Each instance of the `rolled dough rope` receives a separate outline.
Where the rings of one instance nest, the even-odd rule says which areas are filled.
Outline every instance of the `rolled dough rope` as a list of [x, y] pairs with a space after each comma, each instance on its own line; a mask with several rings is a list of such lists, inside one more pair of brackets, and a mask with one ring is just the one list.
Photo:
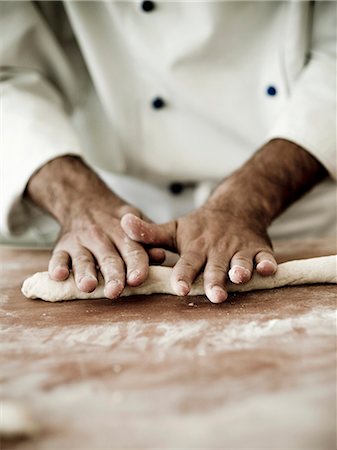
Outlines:
[[[263, 289], [270, 289], [290, 285], [295, 285], [325, 283], [337, 283], [337, 275], [336, 271], [337, 259], [337, 255], [333, 255], [309, 259], [289, 261], [279, 265], [275, 275], [268, 277], [262, 277], [256, 273], [247, 284], [237, 285], [229, 282], [227, 286], [228, 292], [240, 292]], [[66, 281], [55, 281], [51, 280], [47, 272], [39, 272], [24, 281], [22, 288], [22, 292], [26, 297], [34, 299], [38, 298], [44, 300], [52, 302], [68, 300], [83, 299], [93, 299], [104, 298], [104, 283], [102, 277], [99, 277], [99, 283], [97, 288], [91, 293], [86, 293], [82, 292], [77, 288], [72, 273]], [[170, 284], [170, 279], [172, 268], [160, 266], [151, 266], [148, 279], [139, 287], [126, 287], [120, 296], [125, 296], [156, 293], [163, 294], [175, 294]], [[192, 287], [189, 295], [204, 295], [203, 278], [201, 274], [195, 282]]]

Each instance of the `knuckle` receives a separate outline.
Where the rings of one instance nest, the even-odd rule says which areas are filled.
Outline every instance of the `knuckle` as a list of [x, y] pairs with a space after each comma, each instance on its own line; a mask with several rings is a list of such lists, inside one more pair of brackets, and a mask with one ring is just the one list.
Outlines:
[[186, 246], [186, 253], [189, 254], [200, 257], [200, 253], [207, 247], [207, 241], [205, 236], [202, 235], [197, 237], [190, 242], [188, 246]]
[[55, 248], [52, 253], [52, 255], [51, 259], [55, 259], [53, 260], [60, 259], [64, 259], [68, 257], [68, 255], [64, 250]]
[[132, 261], [135, 260], [139, 261], [138, 260], [147, 258], [146, 255], [145, 250], [137, 249], [133, 249], [128, 251], [126, 257], [130, 260]]
[[234, 254], [238, 251], [239, 247], [239, 246], [235, 239], [234, 238], [231, 242], [227, 242], [227, 240], [223, 239], [221, 239], [221, 240], [217, 242], [211, 247], [209, 252], [212, 256], [223, 259], [227, 258]]
[[117, 277], [115, 276], [122, 272], [123, 268], [123, 263], [120, 257], [118, 256], [110, 255], [102, 258], [101, 262], [99, 266], [100, 271], [103, 273], [105, 277], [109, 276], [110, 277]]
[[210, 281], [224, 280], [225, 276], [226, 278], [226, 273], [223, 271], [215, 271], [211, 269], [209, 271], [205, 272], [204, 276], [205, 280]]
[[249, 267], [252, 263], [252, 257], [245, 255], [241, 254], [237, 254], [232, 258], [232, 262], [236, 263], [235, 264], [239, 263], [245, 266], [249, 265]]
[[95, 239], [100, 240], [102, 235], [102, 232], [101, 228], [96, 225], [97, 224], [93, 224], [89, 226], [87, 230], [88, 233], [91, 238], [97, 240]]
[[63, 235], [64, 236], [59, 237], [55, 245], [53, 250], [53, 254], [59, 252], [64, 251], [67, 246], [68, 240], [68, 238], [67, 237]]
[[78, 255], [77, 255], [72, 258], [73, 265], [86, 265], [93, 264], [92, 257], [91, 259], [88, 255], [82, 254]]
[[139, 217], [142, 217], [141, 211], [137, 208], [130, 205], [124, 205], [120, 207], [118, 211], [118, 215], [120, 218], [125, 215], [130, 213], [135, 215]]
[[207, 267], [207, 272], [209, 271], [213, 273], [222, 273], [226, 272], [227, 268], [227, 261], [225, 260], [224, 259], [223, 263], [217, 262], [212, 262], [210, 263], [208, 269]]
[[214, 275], [206, 276], [204, 278], [204, 284], [210, 289], [215, 286], [222, 285], [224, 285], [226, 280], [226, 276], [225, 275], [221, 276], [217, 276], [213, 274]]
[[123, 275], [116, 272], [112, 272], [110, 273], [104, 273], [104, 280], [106, 285], [112, 282], [113, 282], [114, 288], [118, 290], [123, 288], [125, 284], [125, 278]]
[[212, 283], [223, 282], [227, 275], [227, 266], [216, 262], [208, 265], [205, 270], [204, 275], [205, 280], [209, 283]]
[[203, 253], [199, 250], [190, 249], [181, 254], [181, 261], [185, 264], [192, 267], [203, 258]]
[[88, 226], [87, 233], [87, 235], [90, 241], [93, 242], [97, 243], [102, 246], [107, 246], [109, 241], [109, 239], [104, 232], [101, 227], [100, 227], [95, 224]]
[[266, 257], [266, 258], [270, 259], [270, 258], [274, 259], [274, 256], [272, 250], [267, 248], [262, 248], [264, 249], [260, 249], [257, 254], [260, 256]]
[[185, 270], [191, 271], [195, 269], [195, 264], [190, 260], [185, 257], [182, 257], [181, 259], [178, 267], [179, 271], [187, 271]]
[[193, 247], [194, 247], [198, 249], [202, 248], [206, 246], [207, 242], [206, 236], [202, 235], [200, 235], [195, 239], [193, 243]]
[[102, 257], [100, 266], [114, 265], [119, 262], [120, 258], [116, 255], [107, 255]]

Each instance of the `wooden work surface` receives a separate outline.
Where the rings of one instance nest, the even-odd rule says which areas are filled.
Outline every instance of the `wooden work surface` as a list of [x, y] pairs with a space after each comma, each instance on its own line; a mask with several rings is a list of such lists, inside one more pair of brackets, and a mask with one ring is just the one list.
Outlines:
[[[335, 340], [335, 315], [336, 285], [294, 287], [232, 295], [223, 305], [212, 305], [204, 297], [184, 298], [163, 295], [143, 296], [114, 301], [106, 300], [74, 301], [53, 304], [41, 301], [25, 299], [20, 292], [21, 281], [32, 273], [46, 269], [48, 251], [1, 249], [0, 255], [3, 266], [1, 277], [1, 305], [3, 332], [1, 341], [2, 393], [5, 398], [18, 400], [30, 409], [41, 430], [34, 438], [5, 441], [3, 448], [26, 450], [73, 449], [169, 448], [244, 449], [335, 449], [335, 377], [336, 373]], [[276, 247], [279, 260], [330, 254], [337, 252], [332, 242], [321, 241], [284, 243]]]

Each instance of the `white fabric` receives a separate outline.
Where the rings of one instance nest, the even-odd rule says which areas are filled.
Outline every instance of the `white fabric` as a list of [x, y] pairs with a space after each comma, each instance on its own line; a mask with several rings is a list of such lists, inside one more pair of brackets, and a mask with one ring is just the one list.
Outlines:
[[[65, 15], [60, 12], [61, 2], [16, 2], [0, 2], [2, 104], [1, 231], [6, 234], [26, 230], [29, 222], [42, 224], [41, 217], [20, 199], [30, 176], [48, 160], [67, 153], [82, 154], [90, 164], [106, 172], [119, 183], [117, 188], [126, 185], [119, 177], [126, 175], [147, 185], [146, 192], [161, 192], [157, 205], [162, 212], [158, 219], [165, 220], [197, 205], [211, 186], [244, 163], [258, 147], [274, 137], [288, 138], [303, 146], [325, 165], [332, 176], [336, 177], [336, 10], [334, 2], [155, 2], [156, 9], [149, 13], [142, 12], [139, 2], [64, 1]], [[292, 207], [288, 224], [303, 222], [308, 233], [332, 233], [336, 204], [325, 206], [336, 188], [330, 180]], [[196, 193], [188, 188], [179, 198], [168, 193], [167, 184], [176, 181], [197, 181]], [[156, 95], [164, 98], [167, 106], [159, 111], [151, 108], [151, 101]], [[300, 211], [312, 211], [315, 217], [312, 227]], [[43, 239], [45, 226], [39, 225], [34, 232], [37, 239]], [[277, 88], [277, 96], [267, 96], [268, 85]], [[138, 194], [136, 205], [152, 203]], [[304, 230], [298, 225], [295, 232], [301, 234]], [[121, 195], [128, 198], [128, 188]], [[279, 234], [287, 234], [281, 226]], [[318, 216], [314, 204], [320, 207]]]

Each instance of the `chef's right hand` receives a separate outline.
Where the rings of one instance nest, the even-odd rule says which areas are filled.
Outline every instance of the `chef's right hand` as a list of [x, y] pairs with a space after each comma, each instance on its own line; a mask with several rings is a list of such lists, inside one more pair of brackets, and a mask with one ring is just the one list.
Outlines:
[[132, 240], [125, 234], [120, 225], [120, 218], [130, 212], [142, 218], [141, 212], [135, 208], [127, 204], [113, 193], [109, 189], [96, 174], [77, 157], [65, 156], [51, 161], [41, 168], [29, 181], [26, 193], [32, 201], [55, 217], [61, 225], [61, 232], [49, 262], [49, 273], [51, 278], [58, 281], [67, 279], [72, 269], [76, 284], [82, 292], [92, 292], [98, 285], [98, 268], [105, 281], [104, 295], [108, 298], [113, 299], [119, 297], [123, 290], [126, 283], [131, 286], [138, 286], [148, 277], [149, 259], [156, 263], [162, 262], [165, 257], [164, 251], [160, 249], [146, 249], [143, 245]]

